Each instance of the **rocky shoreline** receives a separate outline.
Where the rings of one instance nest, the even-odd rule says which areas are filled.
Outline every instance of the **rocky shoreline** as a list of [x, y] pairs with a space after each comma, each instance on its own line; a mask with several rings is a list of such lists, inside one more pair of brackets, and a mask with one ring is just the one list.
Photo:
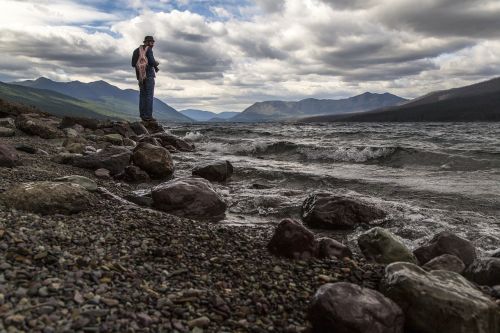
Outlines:
[[[361, 251], [349, 249], [333, 239], [318, 239], [300, 222], [285, 219], [277, 226], [232, 226], [216, 224], [226, 207], [209, 182], [226, 180], [235, 170], [225, 161], [195, 167], [192, 178], [172, 178], [176, 171], [171, 155], [195, 149], [190, 143], [162, 131], [161, 127], [150, 123], [101, 122], [74, 118], [61, 119], [28, 108], [1, 103], [0, 108], [0, 172], [0, 331], [17, 332], [312, 332], [498, 332], [500, 328], [500, 258], [477, 258], [470, 243], [451, 234], [439, 234], [429, 243], [412, 252], [383, 228], [372, 228], [358, 240]], [[382, 218], [384, 213], [362, 204], [323, 194], [313, 194], [304, 202], [303, 213], [305, 225], [344, 229]], [[145, 190], [145, 196], [130, 195], [140, 189]]]

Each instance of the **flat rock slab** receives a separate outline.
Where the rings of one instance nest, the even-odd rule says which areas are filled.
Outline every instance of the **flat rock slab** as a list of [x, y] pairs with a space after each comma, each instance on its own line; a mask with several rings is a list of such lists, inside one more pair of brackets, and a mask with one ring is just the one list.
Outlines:
[[152, 189], [152, 196], [154, 204], [156, 208], [174, 215], [191, 218], [199, 220], [218, 220], [223, 218], [227, 206], [220, 196], [216, 193], [211, 184], [207, 180], [199, 178], [179, 178], [160, 184]]
[[458, 273], [441, 270], [427, 272], [414, 264], [398, 262], [386, 266], [386, 273], [382, 283], [382, 292], [398, 304], [405, 314], [406, 326], [409, 330], [424, 333], [500, 333], [500, 314], [498, 306], [488, 297]]
[[384, 218], [386, 216], [385, 212], [377, 208], [355, 200], [348, 198], [333, 195], [329, 193], [317, 193], [309, 196], [304, 202], [302, 206], [302, 219], [307, 225], [313, 228], [336, 229], [351, 229], [360, 224], [370, 224], [375, 220]]
[[121, 173], [130, 162], [132, 152], [127, 148], [119, 146], [110, 146], [100, 151], [95, 154], [73, 157], [69, 163], [75, 166], [88, 169], [96, 170], [102, 168], [109, 170], [112, 176]]
[[87, 190], [91, 192], [93, 192], [97, 191], [98, 186], [97, 185], [94, 181], [86, 177], [77, 175], [72, 175], [68, 176], [62, 177], [55, 179], [55, 181], [60, 182], [65, 182], [77, 184], [81, 186]]
[[404, 316], [402, 311], [397, 304], [377, 291], [361, 287], [351, 283], [340, 282], [325, 284], [318, 289], [313, 298], [309, 307], [308, 316], [313, 326], [313, 332], [318, 333], [332, 332], [347, 333], [351, 332], [362, 333], [403, 333], [404, 321]]
[[62, 182], [53, 182], [43, 181], [41, 182], [32, 182], [20, 184], [8, 190], [2, 194], [2, 198], [8, 207], [43, 214], [41, 215], [56, 214], [73, 214], [90, 208], [90, 193], [84, 188], [78, 184]]

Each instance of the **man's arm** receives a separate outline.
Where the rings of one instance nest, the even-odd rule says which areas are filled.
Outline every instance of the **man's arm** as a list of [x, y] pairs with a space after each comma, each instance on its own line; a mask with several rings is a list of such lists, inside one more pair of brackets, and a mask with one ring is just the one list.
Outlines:
[[157, 67], [159, 63], [155, 60], [152, 49], [150, 47], [146, 53], [146, 56], [148, 60], [148, 65], [152, 67]]

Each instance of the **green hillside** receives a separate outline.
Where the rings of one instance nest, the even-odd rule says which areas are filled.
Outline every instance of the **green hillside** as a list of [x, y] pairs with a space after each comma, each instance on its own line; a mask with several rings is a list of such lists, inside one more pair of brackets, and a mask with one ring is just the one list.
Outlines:
[[0, 82], [0, 98], [7, 101], [24, 104], [36, 107], [43, 111], [59, 116], [73, 116], [93, 118], [129, 118], [109, 108], [107, 105], [80, 100], [75, 98], [48, 90], [13, 85]]

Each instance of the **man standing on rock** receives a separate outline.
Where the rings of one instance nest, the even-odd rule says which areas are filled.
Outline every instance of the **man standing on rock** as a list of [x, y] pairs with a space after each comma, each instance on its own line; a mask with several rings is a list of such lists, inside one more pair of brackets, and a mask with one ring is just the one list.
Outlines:
[[155, 60], [152, 49], [155, 42], [153, 36], [145, 36], [143, 44], [134, 50], [132, 58], [132, 67], [135, 67], [136, 71], [136, 75], [140, 89], [140, 95], [139, 106], [140, 116], [143, 121], [152, 121], [156, 120], [152, 117], [153, 109], [153, 104], [155, 80], [155, 73], [159, 71], [158, 67], [159, 62]]

